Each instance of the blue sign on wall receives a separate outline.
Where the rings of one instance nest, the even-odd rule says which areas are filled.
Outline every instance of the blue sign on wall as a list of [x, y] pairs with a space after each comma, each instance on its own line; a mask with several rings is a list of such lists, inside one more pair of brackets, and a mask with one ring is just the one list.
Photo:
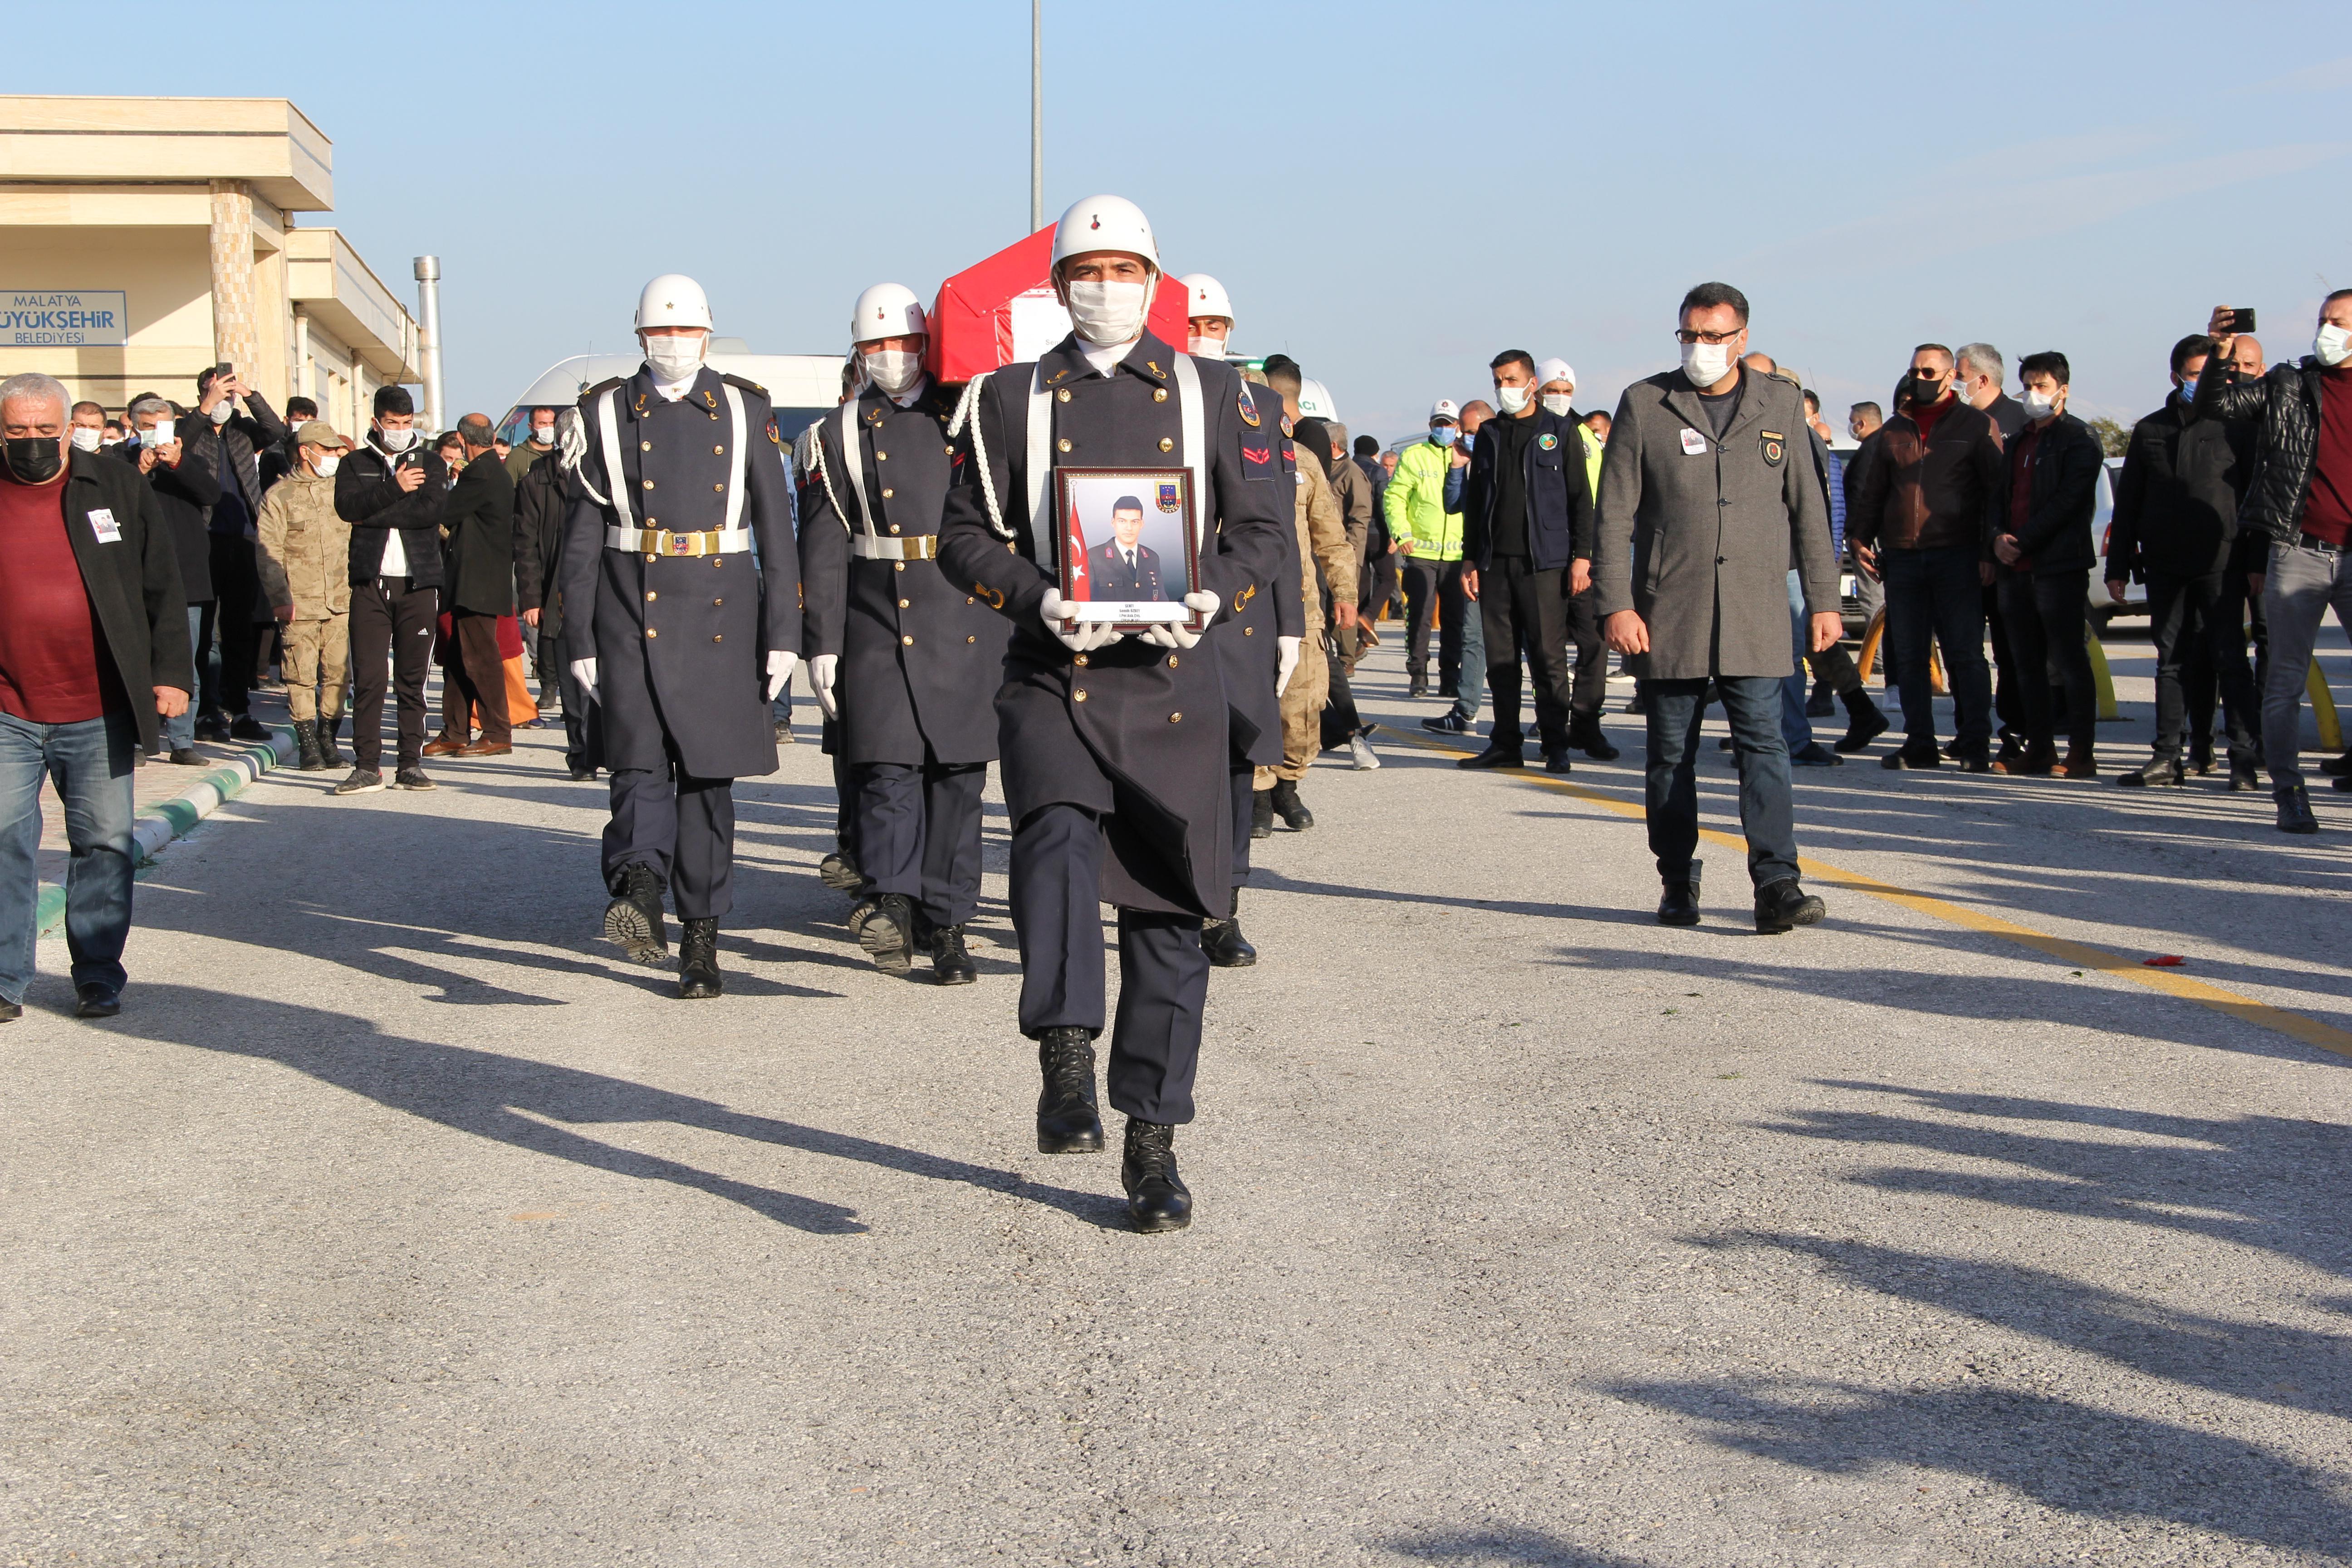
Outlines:
[[65, 347], [126, 346], [128, 334], [126, 293], [120, 290], [0, 290], [0, 347]]

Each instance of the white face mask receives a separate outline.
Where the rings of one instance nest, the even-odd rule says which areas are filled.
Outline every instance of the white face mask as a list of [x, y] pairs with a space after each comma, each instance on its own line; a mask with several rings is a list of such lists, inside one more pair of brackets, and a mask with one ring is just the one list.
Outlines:
[[1682, 364], [1686, 377], [1696, 386], [1703, 388], [1710, 387], [1724, 379], [1730, 370], [1733, 345], [1727, 342], [1712, 344], [1701, 342], [1682, 345]]
[[541, 447], [552, 446], [555, 437], [553, 426], [542, 427], [532, 427], [530, 437], [530, 444]]
[[1516, 416], [1528, 407], [1534, 395], [1534, 389], [1527, 385], [1507, 386], [1497, 385], [1498, 401], [1505, 415]]
[[688, 379], [702, 366], [706, 340], [700, 334], [672, 334], [644, 339], [646, 362], [659, 383], [672, 384]]
[[2352, 356], [2352, 331], [2331, 323], [2324, 323], [2317, 329], [2314, 344], [2314, 353], [2323, 364], [2331, 367], [2340, 365]]
[[320, 478], [331, 478], [337, 472], [341, 459], [340, 454], [327, 454], [316, 458], [316, 472]]
[[1540, 396], [1541, 406], [1547, 411], [1558, 416], [1565, 417], [1570, 414], [1572, 407], [1572, 395], [1568, 394], [1545, 394]]
[[229, 399], [225, 398], [215, 405], [209, 416], [214, 425], [222, 426], [228, 422], [233, 413], [233, 406]]
[[1065, 284], [1067, 304], [1077, 336], [1097, 346], [1108, 346], [1130, 342], [1140, 336], [1146, 321], [1149, 290], [1143, 282], [1118, 282], [1076, 281]]
[[884, 394], [894, 398], [903, 395], [919, 382], [922, 374], [920, 356], [908, 350], [860, 350], [861, 362], [866, 374]]
[[377, 433], [382, 445], [388, 452], [400, 453], [408, 450], [417, 440], [417, 433], [413, 427], [387, 428], [379, 426]]
[[93, 452], [99, 450], [101, 445], [103, 434], [102, 430], [81, 426], [75, 426], [70, 433], [71, 447], [80, 450]]
[[1192, 336], [1187, 339], [1187, 352], [1196, 356], [1215, 359], [1222, 358], [1225, 352], [1226, 339], [1220, 337]]
[[2056, 396], [2039, 388], [2028, 388], [2022, 400], [2022, 405], [2029, 418], [2038, 420], [2050, 416], [2058, 408]]

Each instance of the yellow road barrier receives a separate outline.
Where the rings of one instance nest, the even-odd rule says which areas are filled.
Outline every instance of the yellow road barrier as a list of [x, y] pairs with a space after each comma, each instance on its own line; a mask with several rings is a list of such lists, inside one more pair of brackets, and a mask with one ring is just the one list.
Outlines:
[[2321, 749], [2339, 752], [2345, 749], [2343, 731], [2337, 710], [2320, 667], [2315, 658], [2307, 674], [2306, 689], [2315, 715]]

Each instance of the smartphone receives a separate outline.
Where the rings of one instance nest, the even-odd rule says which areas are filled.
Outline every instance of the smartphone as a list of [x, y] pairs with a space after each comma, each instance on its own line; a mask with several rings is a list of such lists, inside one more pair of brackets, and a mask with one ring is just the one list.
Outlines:
[[2252, 333], [2257, 331], [2256, 310], [2252, 308], [2229, 308], [2230, 321], [2228, 331], [2234, 334]]
[[142, 434], [141, 437], [151, 449], [171, 444], [174, 437], [175, 419], [159, 418], [149, 431]]
[[232, 377], [236, 374], [234, 363], [229, 362], [221, 362], [215, 368], [215, 377]]

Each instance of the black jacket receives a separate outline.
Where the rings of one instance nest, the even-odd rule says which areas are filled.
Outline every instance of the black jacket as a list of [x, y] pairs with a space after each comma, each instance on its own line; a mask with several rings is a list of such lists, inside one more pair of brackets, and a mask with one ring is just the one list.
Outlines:
[[528, 570], [515, 521], [515, 487], [500, 461], [492, 456], [467, 462], [452, 486], [443, 509], [442, 524], [447, 534], [445, 554], [443, 607], [482, 615], [500, 616], [515, 614], [517, 574]]
[[1880, 550], [1982, 545], [1992, 532], [2005, 529], [2006, 495], [2000, 489], [2004, 465], [2002, 443], [1992, 416], [1962, 402], [1943, 411], [1924, 440], [1907, 405], [1874, 435], [1875, 448], [1864, 467], [1858, 494], [1851, 498], [1845, 527], [1849, 541]]
[[[2096, 508], [2097, 479], [2104, 462], [2103, 447], [2085, 424], [2072, 415], [2061, 414], [2029, 447], [2022, 437], [2009, 444], [2003, 458], [2000, 521], [1997, 532], [2013, 532], [2035, 575], [2087, 570], [2098, 561], [2090, 528]], [[2011, 527], [2008, 504], [2021, 460], [2032, 463], [2029, 514], [2023, 525]]]
[[[1595, 530], [1594, 500], [1583, 456], [1580, 419], [1577, 415], [1559, 416], [1539, 408], [1530, 416], [1535, 427], [1522, 447], [1523, 487], [1528, 508], [1526, 534], [1530, 563], [1537, 571], [1565, 570], [1572, 559], [1591, 557]], [[1487, 422], [1480, 427], [1464, 479], [1464, 562], [1482, 573], [1491, 567], [1495, 505], [1499, 488], [1495, 471], [1501, 445]]]
[[570, 485], [556, 452], [551, 451], [534, 460], [516, 487], [514, 507], [519, 546], [530, 556], [527, 570], [519, 564], [517, 586], [520, 611], [541, 610], [538, 636], [543, 639], [562, 637], [562, 597], [555, 586], [565, 521], [571, 502]]
[[[355, 584], [377, 580], [390, 530], [399, 529], [413, 588], [440, 585], [441, 552], [438, 530], [449, 487], [446, 466], [421, 440], [395, 458], [383, 450], [373, 431], [342, 460], [336, 476], [335, 500], [337, 514], [352, 524], [349, 580]], [[413, 492], [404, 494], [391, 476], [395, 466], [423, 468], [425, 479]]]
[[[182, 443], [182, 461], [176, 469], [158, 459], [141, 480], [154, 495], [160, 524], [172, 540], [184, 604], [203, 604], [215, 597], [209, 569], [208, 512], [222, 493], [215, 475], [194, 447]], [[130, 438], [116, 447], [117, 459], [138, 478], [139, 442]]]
[[258, 517], [262, 498], [274, 478], [263, 474], [260, 454], [287, 441], [289, 430], [263, 397], [248, 391], [243, 398], [250, 413], [233, 413], [228, 420], [216, 427], [207, 417], [192, 411], [181, 416], [178, 426], [193, 450], [198, 451], [206, 468], [217, 471], [219, 464], [218, 446], [226, 445], [230, 464], [247, 508], [249, 522]]
[[2149, 571], [2177, 577], [2203, 575], [2227, 566], [2236, 538], [2237, 499], [2252, 472], [2252, 422], [2194, 418], [2186, 400], [2176, 392], [2162, 407], [2135, 424], [2116, 489], [2114, 514], [2106, 547], [2105, 578], [2112, 580], [2145, 579]]
[[2279, 364], [2254, 382], [2210, 374], [2201, 377], [2190, 415], [2196, 419], [2259, 420], [2255, 466], [2250, 487], [2239, 501], [2239, 525], [2266, 542], [2290, 543], [2297, 541], [2313, 477], [2320, 420], [2321, 386], [2329, 372], [2312, 355], [2296, 364]]
[[[194, 694], [195, 684], [175, 544], [155, 490], [130, 464], [99, 454], [70, 450], [63, 505], [68, 535], [100, 633], [139, 728], [142, 750], [154, 750], [160, 725], [151, 689], [162, 685]], [[103, 539], [94, 513], [110, 513], [117, 538]]]

